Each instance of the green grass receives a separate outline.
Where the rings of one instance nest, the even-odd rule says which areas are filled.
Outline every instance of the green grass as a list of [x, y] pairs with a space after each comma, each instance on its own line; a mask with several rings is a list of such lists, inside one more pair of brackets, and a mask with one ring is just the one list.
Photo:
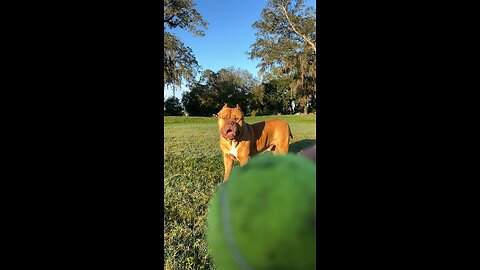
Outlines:
[[[206, 222], [208, 203], [214, 192], [222, 182], [224, 169], [222, 153], [219, 147], [219, 133], [217, 125], [217, 118], [213, 117], [164, 117], [164, 269], [170, 270], [177, 269], [215, 269], [209, 254], [205, 238]], [[312, 115], [275, 116], [246, 117], [244, 122], [254, 123], [270, 119], [284, 119], [289, 123], [292, 133], [299, 141], [294, 143], [291, 139], [289, 152], [296, 153], [309, 146], [316, 143], [316, 116]]]

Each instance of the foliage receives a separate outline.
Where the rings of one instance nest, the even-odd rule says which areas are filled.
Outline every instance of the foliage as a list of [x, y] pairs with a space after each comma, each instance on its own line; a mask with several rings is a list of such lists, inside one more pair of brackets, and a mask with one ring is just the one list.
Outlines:
[[204, 32], [201, 28], [207, 28], [208, 24], [197, 11], [194, 7], [196, 4], [191, 0], [164, 0], [164, 25], [172, 29], [177, 28], [185, 29], [190, 32], [197, 36], [204, 36]]
[[186, 30], [190, 32], [195, 36], [204, 36], [204, 30], [209, 25], [194, 8], [195, 4], [192, 0], [164, 0], [164, 85], [181, 85], [183, 80], [189, 82], [193, 81], [200, 67], [190, 47], [184, 45], [182, 41], [172, 33], [166, 32], [167, 28], [172, 29], [178, 28]]
[[290, 87], [292, 92], [290, 96], [299, 96], [298, 102], [306, 109], [310, 101], [309, 97], [316, 97], [316, 11], [313, 7], [306, 7], [303, 0], [271, 0], [267, 3], [267, 7], [263, 9], [260, 20], [256, 21], [253, 26], [256, 30], [256, 41], [251, 47], [249, 54], [251, 59], [261, 59], [259, 65], [261, 73], [276, 77], [287, 75], [291, 76]]
[[183, 115], [183, 108], [181, 104], [179, 99], [173, 96], [169, 98], [167, 98], [164, 102], [164, 115], [167, 116], [179, 116]]
[[199, 81], [190, 85], [190, 91], [183, 94], [182, 98], [182, 102], [186, 111], [192, 116], [210, 116], [217, 113], [225, 103], [232, 107], [238, 104], [246, 114], [250, 110], [249, 105], [249, 101], [253, 87], [257, 83], [252, 74], [246, 70], [238, 69], [231, 67], [217, 72], [209, 70], [204, 71], [199, 80]]
[[257, 115], [286, 114], [293, 114], [291, 103], [294, 97], [290, 90], [290, 84], [292, 80], [292, 76], [288, 75], [284, 75], [272, 76], [268, 74], [264, 78], [262, 84], [253, 88], [250, 107], [252, 108], [252, 115]]
[[187, 81], [192, 81], [195, 77], [200, 67], [190, 47], [185, 47], [183, 43], [174, 35], [169, 33], [164, 33], [164, 84], [169, 85], [180, 85], [183, 78]]
[[[222, 157], [218, 142], [219, 136], [216, 118], [204, 117], [166, 116], [164, 120], [164, 218], [164, 269], [168, 270], [183, 269], [187, 270], [200, 269], [215, 269], [210, 256], [206, 242], [206, 220], [208, 204], [214, 192], [222, 184], [224, 170]], [[296, 153], [314, 143], [316, 139], [315, 117], [311, 115], [291, 116], [293, 115], [284, 116], [246, 117], [246, 123], [253, 123], [274, 118], [281, 118], [288, 122], [292, 130], [293, 135], [301, 140], [299, 143], [291, 142], [290, 151]]]

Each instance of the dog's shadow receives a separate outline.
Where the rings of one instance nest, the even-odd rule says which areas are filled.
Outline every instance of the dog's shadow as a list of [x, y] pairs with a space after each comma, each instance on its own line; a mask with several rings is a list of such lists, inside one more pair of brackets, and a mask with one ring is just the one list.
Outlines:
[[[297, 154], [303, 150], [310, 147], [314, 145], [316, 145], [316, 140], [308, 139], [303, 139], [305, 140], [300, 140], [296, 142], [289, 144], [289, 149], [288, 153]], [[261, 155], [272, 155], [274, 154], [270, 151], [264, 151], [259, 154]], [[240, 166], [238, 163], [239, 162], [235, 162], [233, 166], [235, 167]]]
[[290, 144], [289, 147], [289, 153], [298, 153], [303, 150], [307, 148], [316, 144], [316, 140], [308, 139], [304, 139]]

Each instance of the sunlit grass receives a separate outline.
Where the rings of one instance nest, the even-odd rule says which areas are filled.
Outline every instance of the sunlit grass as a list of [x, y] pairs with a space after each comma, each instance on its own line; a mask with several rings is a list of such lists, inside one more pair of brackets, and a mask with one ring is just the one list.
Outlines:
[[[209, 255], [205, 239], [206, 219], [208, 203], [214, 192], [222, 182], [224, 169], [222, 155], [219, 145], [219, 134], [217, 126], [217, 117], [172, 117], [164, 117], [164, 263], [165, 269], [215, 269]], [[295, 143], [291, 141], [290, 152], [296, 152], [316, 142], [316, 115], [281, 115], [271, 116], [250, 117], [244, 118], [248, 124], [270, 119], [283, 119], [288, 122], [294, 136], [301, 141]]]

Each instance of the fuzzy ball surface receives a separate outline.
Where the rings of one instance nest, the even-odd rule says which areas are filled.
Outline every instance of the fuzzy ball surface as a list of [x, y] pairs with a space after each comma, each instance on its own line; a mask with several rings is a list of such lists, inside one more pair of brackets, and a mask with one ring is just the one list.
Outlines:
[[235, 168], [228, 179], [216, 192], [210, 203], [207, 221], [207, 241], [215, 264], [219, 270], [274, 269], [278, 270], [287, 269], [291, 270], [300, 269], [316, 269], [316, 173], [315, 164], [304, 157], [289, 154], [284, 156], [260, 155], [250, 160], [245, 166]]

